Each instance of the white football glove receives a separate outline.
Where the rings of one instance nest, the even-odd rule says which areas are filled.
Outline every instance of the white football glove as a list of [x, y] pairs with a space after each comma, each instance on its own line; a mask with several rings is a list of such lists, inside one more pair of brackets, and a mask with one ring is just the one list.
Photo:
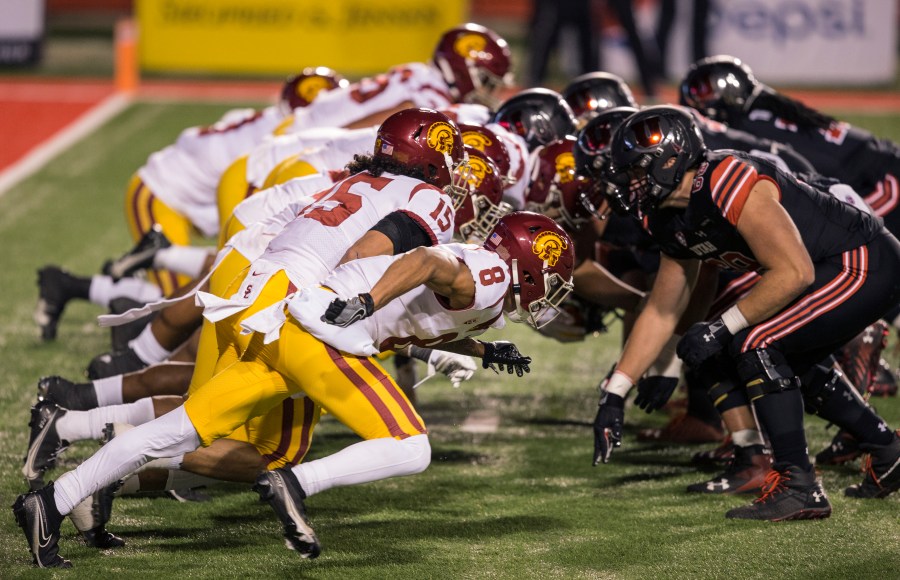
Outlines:
[[471, 379], [477, 367], [475, 361], [472, 357], [445, 351], [437, 350], [433, 350], [428, 362], [429, 370], [429, 374], [435, 371], [440, 372], [449, 378], [454, 388], [458, 388], [460, 383]]

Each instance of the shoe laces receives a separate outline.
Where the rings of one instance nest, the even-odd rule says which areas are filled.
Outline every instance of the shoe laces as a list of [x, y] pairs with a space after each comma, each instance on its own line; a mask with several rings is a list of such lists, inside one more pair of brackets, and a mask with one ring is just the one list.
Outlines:
[[883, 487], [882, 486], [873, 466], [872, 454], [864, 454], [861, 464], [861, 471], [866, 478], [870, 478], [879, 489]]
[[756, 503], [763, 503], [767, 501], [773, 496], [786, 489], [786, 482], [791, 480], [788, 475], [774, 469], [771, 469], [768, 473], [764, 482], [761, 487], [762, 491], [762, 495], [753, 502]]

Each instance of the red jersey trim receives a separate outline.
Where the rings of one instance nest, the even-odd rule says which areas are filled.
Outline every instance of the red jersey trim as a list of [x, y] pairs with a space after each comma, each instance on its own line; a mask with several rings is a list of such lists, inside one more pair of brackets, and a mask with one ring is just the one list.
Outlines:
[[425, 222], [419, 215], [411, 211], [403, 209], [400, 209], [396, 211], [404, 213], [422, 227], [422, 228], [428, 235], [431, 241], [432, 245], [438, 245], [438, 240], [434, 231], [432, 227]]
[[723, 215], [732, 225], [736, 225], [750, 192], [758, 178], [757, 169], [733, 157], [728, 157], [716, 167], [711, 176], [710, 183], [712, 199]]

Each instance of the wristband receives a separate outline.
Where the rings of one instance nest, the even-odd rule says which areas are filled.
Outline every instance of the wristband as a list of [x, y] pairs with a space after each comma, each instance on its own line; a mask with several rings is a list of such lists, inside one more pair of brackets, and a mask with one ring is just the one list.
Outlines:
[[721, 315], [721, 319], [728, 330], [732, 335], [743, 329], [748, 327], [749, 323], [744, 316], [736, 304], [732, 306]]
[[606, 383], [604, 390], [608, 392], [619, 396], [623, 398], [627, 396], [634, 383], [625, 373], [616, 370]]

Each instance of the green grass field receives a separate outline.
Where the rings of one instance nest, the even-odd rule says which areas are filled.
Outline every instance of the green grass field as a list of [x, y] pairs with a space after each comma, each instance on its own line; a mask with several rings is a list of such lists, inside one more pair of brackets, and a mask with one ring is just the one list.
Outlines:
[[[6, 514], [0, 517], [0, 578], [63, 577], [76, 578], [145, 577], [227, 578], [250, 577], [375, 578], [897, 578], [900, 571], [900, 496], [883, 501], [853, 501], [843, 498], [842, 489], [860, 478], [855, 468], [829, 468], [821, 474], [835, 510], [829, 520], [778, 524], [727, 521], [723, 512], [750, 499], [737, 497], [698, 497], [684, 493], [685, 486], [715, 474], [691, 467], [689, 457], [703, 446], [677, 448], [636, 442], [637, 428], [665, 423], [666, 417], [629, 410], [626, 440], [609, 465], [593, 468], [591, 423], [596, 409], [598, 380], [617, 355], [618, 329], [574, 345], [560, 345], [518, 326], [505, 334], [535, 359], [531, 376], [517, 379], [484, 371], [457, 390], [438, 377], [421, 387], [419, 410], [430, 427], [433, 465], [423, 475], [325, 492], [308, 501], [309, 512], [325, 550], [317, 561], [304, 561], [283, 547], [275, 515], [244, 486], [231, 484], [211, 488], [209, 503], [180, 504], [161, 496], [119, 499], [108, 527], [128, 540], [126, 548], [102, 553], [80, 544], [69, 521], [64, 524], [60, 553], [73, 560], [74, 571], [33, 571], [25, 541], [7, 506], [26, 488], [20, 470], [28, 438], [27, 423], [37, 378], [51, 373], [79, 379], [89, 358], [108, 349], [108, 334], [94, 325], [99, 309], [86, 303], [69, 305], [56, 342], [42, 345], [30, 316], [36, 300], [35, 270], [52, 262], [82, 274], [96, 273], [104, 260], [130, 248], [121, 205], [127, 180], [151, 152], [171, 143], [182, 127], [214, 121], [225, 109], [221, 105], [137, 104], [0, 199], [0, 245], [3, 249], [4, 291], [0, 311], [0, 495]], [[346, 429], [326, 419], [318, 430], [311, 458], [329, 454], [355, 440]], [[900, 141], [900, 117], [859, 116], [847, 119]], [[82, 443], [68, 449], [50, 479], [79, 464], [96, 446]], [[808, 420], [811, 451], [818, 451], [833, 435], [817, 417]], [[900, 400], [876, 400], [877, 407], [893, 426], [900, 426]], [[497, 422], [494, 432], [474, 427]]]

